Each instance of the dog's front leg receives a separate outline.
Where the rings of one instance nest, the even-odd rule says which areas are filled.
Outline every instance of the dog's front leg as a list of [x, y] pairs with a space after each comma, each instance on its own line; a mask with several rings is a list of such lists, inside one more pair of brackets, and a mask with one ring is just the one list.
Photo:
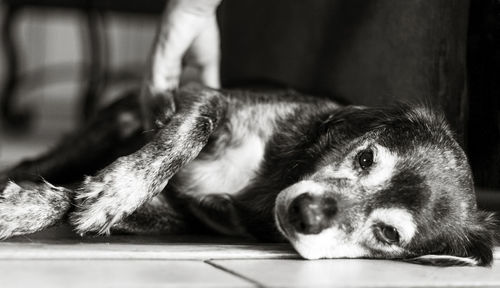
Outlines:
[[226, 100], [223, 95], [214, 90], [197, 90], [178, 94], [179, 103], [179, 109], [168, 124], [159, 130], [152, 141], [135, 153], [120, 158], [93, 177], [87, 178], [82, 187], [77, 193], [76, 200], [76, 210], [71, 216], [71, 221], [78, 232], [83, 233], [88, 232], [109, 233], [111, 227], [125, 216], [129, 215], [148, 200], [164, 189], [170, 179], [184, 165], [194, 159], [205, 145], [226, 111]]

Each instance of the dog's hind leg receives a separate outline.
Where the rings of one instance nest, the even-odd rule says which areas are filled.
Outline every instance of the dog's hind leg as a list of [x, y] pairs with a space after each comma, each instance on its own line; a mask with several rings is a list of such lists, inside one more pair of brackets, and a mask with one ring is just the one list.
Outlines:
[[53, 184], [65, 184], [83, 180], [84, 175], [90, 175], [114, 161], [118, 157], [132, 153], [141, 147], [147, 140], [142, 128], [142, 120], [139, 106], [138, 95], [132, 93], [128, 95], [98, 112], [95, 117], [91, 119], [89, 123], [74, 133], [66, 137], [57, 145], [42, 155], [36, 158], [24, 161], [10, 169], [0, 173], [0, 189], [6, 185], [8, 180], [15, 181], [27, 181], [40, 182], [41, 177]]
[[185, 215], [185, 213], [177, 213], [174, 204], [166, 199], [163, 194], [159, 194], [144, 204], [131, 214], [114, 225], [111, 229], [112, 232], [121, 232], [139, 234], [185, 234], [197, 230], [193, 226], [194, 222]]
[[12, 236], [33, 233], [41, 230], [56, 223], [64, 218], [71, 205], [71, 191], [61, 187], [56, 187], [46, 182], [38, 184], [24, 184], [21, 186], [9, 181], [5, 188], [0, 193], [0, 239], [4, 239]]
[[133, 152], [145, 143], [146, 137], [142, 131], [142, 123], [137, 94], [130, 94], [100, 111], [88, 124], [74, 134], [67, 137], [55, 147], [37, 158], [25, 161], [12, 168], [0, 173], [0, 239], [16, 235], [33, 233], [53, 224], [64, 217], [71, 206], [73, 195], [72, 190], [53, 186], [47, 182], [58, 184], [67, 184], [73, 181], [81, 180], [85, 174], [92, 174], [120, 156]]
[[75, 226], [76, 230], [82, 233], [93, 231], [100, 233], [108, 233], [113, 225], [132, 213], [139, 207], [163, 190], [171, 177], [175, 174], [186, 164], [196, 158], [221, 120], [225, 115], [228, 99], [219, 92], [214, 90], [189, 89], [180, 91], [176, 96], [177, 111], [169, 123], [160, 129], [151, 141], [136, 152], [130, 155], [121, 157], [93, 177], [87, 178], [76, 196], [77, 209], [71, 216], [71, 221]]

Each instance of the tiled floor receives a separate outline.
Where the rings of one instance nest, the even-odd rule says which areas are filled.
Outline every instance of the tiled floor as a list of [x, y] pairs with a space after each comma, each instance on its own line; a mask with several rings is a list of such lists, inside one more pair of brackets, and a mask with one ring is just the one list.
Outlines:
[[[500, 287], [500, 265], [494, 265], [490, 268], [468, 267], [439, 268], [384, 260], [350, 259], [303, 261], [287, 244], [265, 244], [226, 238], [213, 238], [194, 236], [142, 236], [120, 235], [109, 237], [80, 237], [72, 233], [68, 227], [60, 226], [38, 234], [14, 238], [0, 243], [0, 287], [101, 287], [306, 287]], [[500, 260], [500, 249], [495, 252], [495, 258]]]
[[[61, 226], [38, 234], [14, 238], [0, 243], [0, 287], [96, 287], [281, 287], [500, 287], [500, 265], [494, 265], [490, 268], [468, 267], [439, 268], [384, 260], [349, 259], [308, 261], [300, 259], [290, 246], [283, 244], [268, 244], [244, 242], [238, 239], [191, 236], [142, 236], [120, 235], [109, 237], [88, 237], [82, 238], [73, 234], [67, 227]], [[500, 249], [495, 252], [496, 259], [500, 260]]]
[[[500, 287], [500, 264], [495, 264], [490, 268], [462, 267], [440, 268], [390, 261], [357, 259], [307, 261], [299, 259], [290, 246], [245, 242], [236, 239], [174, 236], [166, 237], [115, 236], [108, 238], [81, 238], [75, 235], [66, 227], [56, 227], [45, 232], [8, 240], [0, 243], [0, 288], [21, 287], [184, 287], [473, 287]], [[7, 166], [25, 156], [34, 155], [50, 146], [62, 131], [70, 127], [64, 120], [43, 119], [36, 132], [20, 138], [0, 134], [0, 168]], [[500, 252], [494, 257], [500, 261]]]
[[290, 260], [218, 260], [212, 262], [224, 268], [254, 281], [266, 287], [400, 287], [477, 287], [498, 286], [500, 268], [495, 265], [492, 269], [478, 268], [463, 268], [456, 267], [440, 269], [412, 264], [381, 260], [361, 260], [326, 260], [312, 261]]

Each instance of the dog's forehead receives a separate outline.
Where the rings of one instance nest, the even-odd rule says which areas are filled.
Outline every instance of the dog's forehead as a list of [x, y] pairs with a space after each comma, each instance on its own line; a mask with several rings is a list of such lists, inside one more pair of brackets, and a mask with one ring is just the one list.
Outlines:
[[397, 201], [412, 210], [419, 211], [430, 206], [429, 203], [444, 207], [440, 202], [449, 203], [449, 205], [458, 205], [458, 208], [474, 204], [472, 176], [466, 157], [457, 143], [447, 135], [440, 135], [436, 136], [429, 133], [428, 138], [424, 135], [420, 135], [420, 139], [416, 138], [403, 140], [398, 143], [385, 141], [383, 133], [378, 141], [394, 154], [397, 161], [394, 165], [393, 174], [381, 194], [386, 202]]
[[[400, 143], [387, 141], [384, 134], [380, 134], [379, 143], [386, 146], [396, 157], [397, 161], [391, 179], [371, 200], [370, 207], [400, 207], [410, 211], [418, 231], [418, 236], [412, 241], [415, 245], [430, 242], [434, 243], [434, 239], [441, 239], [450, 235], [460, 235], [465, 229], [476, 208], [476, 204], [471, 171], [464, 153], [456, 141], [445, 131], [441, 131], [441, 135], [431, 130], [427, 136], [423, 133]], [[410, 147], [401, 147], [410, 143]]]
[[[325, 170], [334, 172], [322, 173], [327, 178], [331, 173], [334, 177], [355, 177], [371, 178], [364, 183], [377, 184], [372, 187], [362, 187], [371, 197], [366, 198], [367, 214], [372, 208], [381, 207], [399, 207], [407, 209], [414, 213], [428, 217], [435, 214], [440, 218], [450, 214], [454, 217], [466, 217], [469, 209], [475, 209], [475, 200], [473, 191], [472, 176], [465, 154], [459, 145], [454, 139], [447, 125], [439, 118], [425, 110], [417, 109], [399, 112], [398, 116], [389, 117], [373, 124], [371, 129], [366, 130], [364, 134], [353, 138], [342, 149], [336, 148], [323, 164], [333, 168]], [[350, 163], [356, 162], [356, 153], [370, 146], [377, 148], [376, 166], [367, 175], [356, 174]], [[385, 179], [377, 179], [373, 176], [381, 177]], [[344, 153], [337, 153], [340, 149]]]

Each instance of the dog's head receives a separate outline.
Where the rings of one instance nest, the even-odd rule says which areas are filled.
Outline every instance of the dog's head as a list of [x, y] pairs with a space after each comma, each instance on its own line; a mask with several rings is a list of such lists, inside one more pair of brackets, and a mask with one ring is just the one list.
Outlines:
[[303, 169], [304, 174], [293, 176], [297, 181], [278, 193], [273, 212], [277, 228], [305, 259], [355, 257], [390, 258], [437, 265], [489, 265], [492, 260], [493, 216], [477, 210], [471, 171], [464, 153], [454, 138], [443, 118], [427, 109], [403, 106], [389, 109], [349, 108], [331, 115], [320, 123], [314, 132], [315, 140], [304, 147], [302, 163], [296, 165], [306, 167], [308, 160], [311, 167]]

